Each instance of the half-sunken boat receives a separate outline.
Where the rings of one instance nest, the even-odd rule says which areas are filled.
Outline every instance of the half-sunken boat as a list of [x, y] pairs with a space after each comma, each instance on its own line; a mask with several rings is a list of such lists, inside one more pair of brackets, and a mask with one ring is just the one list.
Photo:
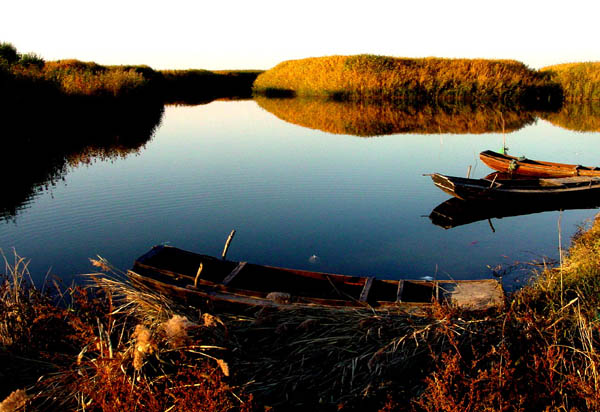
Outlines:
[[496, 279], [468, 280], [391, 280], [307, 271], [231, 261], [194, 253], [173, 247], [160, 245], [153, 248], [135, 261], [133, 268], [128, 273], [130, 280], [192, 305], [201, 303], [230, 308], [259, 307], [328, 307], [349, 308], [368, 307], [376, 310], [398, 308], [411, 312], [417, 312], [431, 305], [435, 301], [477, 311], [501, 306], [504, 300], [503, 289]]
[[442, 175], [444, 174], [435, 173], [430, 175], [435, 185], [448, 194], [464, 200], [479, 200], [525, 202], [554, 202], [564, 200], [575, 201], [600, 196], [600, 177], [584, 176], [575, 176], [559, 178], [521, 179], [497, 179], [495, 175], [493, 178], [474, 179]]
[[556, 163], [543, 161], [533, 160], [522, 157], [517, 157], [488, 150], [480, 153], [480, 158], [482, 162], [492, 169], [505, 173], [516, 175], [538, 177], [557, 177], [580, 176], [600, 176], [600, 168], [569, 164]]

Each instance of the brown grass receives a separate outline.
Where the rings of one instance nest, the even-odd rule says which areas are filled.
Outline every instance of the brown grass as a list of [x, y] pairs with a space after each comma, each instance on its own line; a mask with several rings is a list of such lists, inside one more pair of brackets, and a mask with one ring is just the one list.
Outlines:
[[529, 69], [522, 63], [510, 60], [456, 59], [428, 58], [399, 58], [369, 55], [334, 56], [285, 61], [260, 75], [254, 83], [255, 93], [265, 94], [288, 91], [298, 96], [316, 96], [350, 100], [380, 99], [393, 100], [427, 100], [519, 102], [561, 100], [560, 88], [551, 81], [548, 74]]
[[579, 101], [600, 100], [600, 62], [584, 62], [580, 63], [568, 63], [550, 66], [542, 68], [541, 71], [549, 74], [553, 80], [561, 85], [566, 101]]

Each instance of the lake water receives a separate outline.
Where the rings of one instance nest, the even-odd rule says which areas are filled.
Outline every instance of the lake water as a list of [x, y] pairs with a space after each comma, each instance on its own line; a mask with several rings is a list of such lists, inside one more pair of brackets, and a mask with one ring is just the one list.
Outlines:
[[[433, 224], [428, 216], [437, 205], [450, 198], [422, 174], [437, 172], [464, 177], [470, 164], [472, 177], [482, 177], [492, 171], [478, 160], [479, 151], [500, 149], [504, 138], [512, 154], [538, 159], [588, 165], [600, 165], [600, 132], [573, 132], [552, 118], [503, 114], [506, 130], [503, 135], [498, 117], [478, 118], [479, 113], [432, 113], [426, 110], [393, 115], [382, 109], [371, 118], [363, 107], [343, 109], [337, 104], [315, 108], [291, 107], [289, 102], [219, 101], [197, 106], [167, 106], [151, 139], [135, 151], [117, 156], [90, 154], [83, 161], [72, 158], [50, 185], [37, 184], [16, 209], [0, 219], [0, 246], [9, 257], [14, 247], [19, 254], [31, 260], [29, 268], [37, 282], [51, 272], [69, 283], [77, 274], [94, 271], [87, 259], [99, 255], [123, 270], [130, 268], [134, 259], [156, 244], [166, 244], [218, 256], [231, 229], [237, 230], [227, 258], [271, 265], [357, 275], [372, 275], [384, 278], [440, 278], [471, 279], [492, 277], [491, 267], [501, 265], [505, 268], [528, 261], [558, 258], [559, 223], [564, 248], [578, 227], [597, 214], [595, 209], [556, 211], [498, 219], [486, 220], [448, 229]], [[518, 271], [508, 272], [505, 280], [509, 288], [519, 275]]]

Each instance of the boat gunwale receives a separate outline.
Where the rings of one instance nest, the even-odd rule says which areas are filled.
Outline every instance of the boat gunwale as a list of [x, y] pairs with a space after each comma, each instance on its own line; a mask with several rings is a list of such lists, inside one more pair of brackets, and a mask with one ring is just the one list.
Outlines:
[[[256, 290], [236, 288], [219, 283], [208, 281], [196, 283], [198, 287], [194, 288], [191, 284], [183, 286], [167, 282], [170, 278], [179, 281], [185, 279], [191, 281], [193, 277], [180, 273], [161, 269], [139, 261], [146, 261], [164, 248], [169, 248], [176, 253], [181, 253], [198, 258], [206, 257], [215, 260], [219, 260], [211, 256], [198, 254], [170, 246], [160, 245], [151, 249], [157, 253], [148, 252], [136, 260], [132, 270], [128, 271], [129, 277], [140, 283], [152, 284], [158, 289], [174, 291], [180, 294], [219, 300], [224, 302], [239, 303], [258, 306], [273, 306], [272, 300], [267, 297], [270, 292]], [[274, 306], [299, 306], [306, 305], [326, 307], [367, 307], [375, 309], [429, 307], [435, 299], [452, 303], [459, 294], [457, 291], [461, 285], [480, 284], [490, 284], [492, 290], [502, 287], [496, 279], [481, 279], [459, 280], [445, 279], [437, 280], [415, 279], [383, 279], [373, 278], [378, 281], [398, 288], [402, 284], [413, 284], [425, 286], [431, 289], [432, 301], [382, 300], [374, 300], [362, 301], [358, 298], [348, 295], [346, 299], [334, 299], [327, 297], [319, 297], [300, 295], [293, 295], [293, 302], [280, 304]], [[354, 279], [353, 286], [361, 286], [370, 278], [360, 276], [340, 275], [253, 264], [257, 267], [274, 269], [298, 275], [307, 273], [319, 276], [319, 279], [326, 279], [331, 276], [336, 276], [341, 279]], [[500, 297], [494, 294], [490, 297], [494, 304], [475, 304], [481, 306], [473, 310], [481, 310], [499, 306]], [[155, 276], [135, 272], [136, 267], [149, 271]], [[453, 285], [457, 288], [447, 290], [448, 285]], [[443, 294], [443, 300], [437, 293], [441, 290]], [[236, 264], [231, 261], [224, 261], [230, 264]]]
[[[488, 150], [479, 153], [481, 161], [489, 167], [498, 171], [511, 173], [515, 175], [559, 177], [560, 176], [600, 176], [600, 168], [592, 166], [584, 166], [576, 164], [569, 164], [552, 162], [529, 159], [525, 158], [521, 159], [517, 157]], [[510, 162], [516, 162], [518, 168], [510, 170]]]
[[[485, 179], [472, 179], [435, 173], [430, 175], [436, 187], [451, 195], [464, 200], [480, 200], [488, 198], [496, 198], [503, 201], [515, 195], [517, 199], [540, 199], [544, 198], [553, 199], [575, 195], [585, 196], [600, 190], [600, 176], [578, 176], [554, 178], [545, 178], [522, 180], [503, 180], [497, 181]], [[535, 182], [535, 186], [528, 186]]]
[[175, 285], [141, 275], [131, 270], [126, 273], [137, 282], [143, 284], [149, 283], [158, 284], [165, 289], [170, 289], [181, 293], [194, 295], [197, 297], [215, 299], [227, 302], [236, 303], [241, 303], [258, 306], [293, 307], [321, 307], [325, 306], [339, 308], [367, 308], [371, 309], [390, 308], [403, 308], [401, 307], [414, 308], [429, 307], [433, 303], [427, 302], [395, 301], [386, 301], [362, 302], [357, 299], [326, 299], [302, 296], [294, 296], [297, 300], [286, 303], [280, 303], [270, 298], [242, 293], [249, 291], [226, 287], [226, 291], [220, 290], [219, 285], [215, 285], [217, 290], [205, 288], [194, 288]]

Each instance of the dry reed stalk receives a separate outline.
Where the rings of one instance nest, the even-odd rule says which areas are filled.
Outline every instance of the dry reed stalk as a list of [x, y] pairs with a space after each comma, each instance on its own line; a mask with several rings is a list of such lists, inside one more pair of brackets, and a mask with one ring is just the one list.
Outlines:
[[221, 403], [237, 396], [233, 390], [221, 385], [218, 376], [228, 377], [231, 372], [229, 362], [222, 357], [227, 354], [230, 343], [224, 338], [227, 334], [225, 324], [215, 316], [200, 313], [195, 309], [180, 306], [161, 294], [127, 282], [123, 275], [102, 258], [98, 258], [93, 264], [110, 273], [98, 273], [86, 275], [90, 285], [97, 295], [108, 301], [107, 312], [96, 318], [94, 332], [73, 363], [68, 365], [59, 373], [45, 377], [38, 386], [42, 389], [35, 400], [61, 406], [76, 405], [79, 410], [94, 410], [123, 391], [138, 396], [122, 402], [132, 402], [136, 408], [158, 410], [149, 403], [168, 404], [160, 410], [167, 409], [170, 401], [174, 406], [179, 400], [167, 397], [170, 391], [182, 391], [181, 380], [201, 377], [202, 382], [197, 385], [208, 391], [217, 391]]
[[414, 373], [426, 365], [432, 366], [428, 361], [431, 351], [441, 351], [446, 347], [466, 340], [487, 327], [488, 318], [466, 320], [451, 316], [449, 312], [432, 314], [428, 317], [413, 316], [401, 311], [384, 311], [323, 309], [319, 310], [282, 310], [275, 312], [266, 311], [234, 330], [239, 340], [246, 341], [249, 347], [261, 347], [260, 354], [249, 353], [235, 359], [239, 369], [249, 383], [246, 389], [260, 397], [287, 398], [287, 403], [304, 402], [303, 397], [295, 393], [301, 393], [312, 398], [317, 397], [335, 403], [354, 398], [372, 397], [393, 381], [395, 385], [417, 385], [420, 372]]
[[3, 292], [0, 298], [5, 302], [10, 302], [16, 305], [21, 303], [23, 293], [31, 287], [33, 283], [28, 267], [29, 261], [17, 254], [15, 249], [13, 252], [13, 263], [11, 264], [2, 249], [0, 249], [0, 254], [4, 260], [7, 277], [8, 287], [3, 288]]

